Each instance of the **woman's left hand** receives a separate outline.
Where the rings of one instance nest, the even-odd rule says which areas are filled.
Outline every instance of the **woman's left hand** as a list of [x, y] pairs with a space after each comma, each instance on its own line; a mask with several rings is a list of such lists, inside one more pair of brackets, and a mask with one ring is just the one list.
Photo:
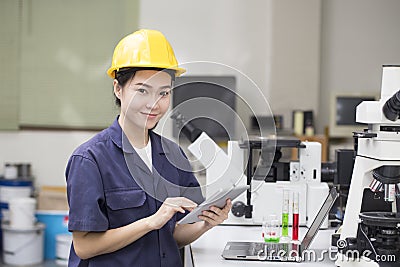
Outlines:
[[229, 212], [232, 206], [231, 200], [229, 198], [226, 202], [225, 206], [223, 208], [219, 208], [215, 206], [211, 206], [210, 209], [202, 212], [202, 215], [199, 215], [199, 218], [204, 221], [205, 225], [207, 228], [211, 228], [221, 223], [227, 219], [228, 217]]

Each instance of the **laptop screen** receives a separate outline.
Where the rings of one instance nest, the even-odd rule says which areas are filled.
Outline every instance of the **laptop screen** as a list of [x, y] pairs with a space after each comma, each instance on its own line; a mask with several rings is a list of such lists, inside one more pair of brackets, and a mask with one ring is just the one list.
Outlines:
[[324, 220], [325, 218], [328, 214], [337, 197], [338, 197], [338, 193], [335, 187], [334, 187], [330, 190], [329, 194], [326, 199], [314, 220], [303, 239], [301, 243], [301, 249], [303, 250], [308, 249], [311, 243]]

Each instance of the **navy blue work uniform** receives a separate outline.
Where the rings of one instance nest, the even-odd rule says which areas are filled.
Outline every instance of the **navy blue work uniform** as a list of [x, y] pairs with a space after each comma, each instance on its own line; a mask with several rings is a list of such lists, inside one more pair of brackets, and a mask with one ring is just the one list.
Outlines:
[[[172, 184], [190, 187], [195, 191], [185, 193], [185, 188], [164, 188], [158, 184], [159, 177], [155, 179], [155, 177], [132, 147], [123, 145], [123, 133], [117, 118], [110, 127], [99, 133], [74, 151], [68, 163], [66, 172], [68, 199], [70, 208], [68, 230], [73, 231], [100, 232], [121, 227], [153, 214], [159, 209], [163, 200], [154, 195], [155, 192], [164, 192], [166, 197], [183, 196], [187, 197], [198, 203], [202, 201], [202, 196], [196, 179], [190, 171], [182, 170], [171, 163], [170, 159], [175, 158], [183, 153], [177, 144], [149, 131], [152, 145], [152, 151], [153, 173], [157, 173], [167, 181]], [[131, 244], [115, 252], [101, 255], [85, 260], [79, 258], [71, 245], [69, 267], [86, 266], [105, 267], [116, 266], [120, 267], [147, 266], [151, 267], [164, 266], [182, 266], [179, 250], [173, 235], [176, 221], [184, 215], [178, 213], [160, 229], [149, 232]], [[152, 184], [154, 192], [143, 190], [143, 185], [133, 176], [140, 176], [144, 183]], [[185, 166], [190, 167], [188, 160], [183, 156]]]

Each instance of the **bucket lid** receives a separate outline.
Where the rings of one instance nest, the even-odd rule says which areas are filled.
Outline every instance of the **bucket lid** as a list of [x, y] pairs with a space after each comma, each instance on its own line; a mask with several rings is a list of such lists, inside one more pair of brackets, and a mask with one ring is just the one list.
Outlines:
[[11, 180], [5, 179], [0, 179], [0, 186], [32, 186], [32, 181], [17, 179], [9, 179]]
[[69, 215], [69, 211], [67, 210], [37, 210], [36, 213], [36, 215], [61, 215], [65, 216]]
[[62, 242], [68, 242], [68, 243], [72, 242], [72, 234], [70, 233], [68, 234], [57, 234], [56, 236], [56, 240]]
[[56, 259], [56, 261], [55, 261], [57, 265], [66, 266], [68, 266], [68, 260], [66, 259]]
[[36, 204], [36, 200], [35, 198], [23, 197], [16, 197], [18, 198], [13, 198], [9, 200], [9, 206], [11, 206], [17, 204]]
[[8, 221], [4, 221], [1, 226], [3, 230], [17, 232], [30, 232], [34, 231], [41, 230], [45, 229], [45, 224], [41, 223], [37, 223], [33, 226], [29, 228], [16, 228], [12, 227]]

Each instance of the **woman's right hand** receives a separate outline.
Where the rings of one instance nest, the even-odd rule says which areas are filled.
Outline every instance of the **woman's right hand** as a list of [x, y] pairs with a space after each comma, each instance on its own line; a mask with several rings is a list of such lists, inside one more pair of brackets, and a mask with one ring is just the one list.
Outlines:
[[174, 197], [172, 198], [168, 198], [164, 201], [162, 205], [155, 214], [151, 215], [149, 218], [150, 227], [155, 230], [162, 228], [175, 214], [176, 212], [185, 213], [186, 210], [190, 211], [194, 209], [197, 205], [196, 203], [184, 197]]

